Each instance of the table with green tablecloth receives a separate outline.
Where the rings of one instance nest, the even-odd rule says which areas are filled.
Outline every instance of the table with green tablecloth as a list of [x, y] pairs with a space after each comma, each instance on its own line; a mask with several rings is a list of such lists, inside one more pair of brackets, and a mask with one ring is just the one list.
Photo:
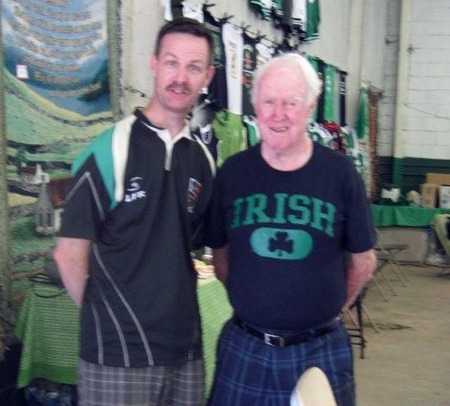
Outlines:
[[69, 384], [77, 384], [77, 373], [78, 353], [79, 311], [63, 289], [50, 284], [34, 283], [26, 296], [21, 309], [15, 329], [15, 334], [23, 342], [18, 380], [18, 388], [27, 386], [33, 378], [43, 378], [53, 382]]
[[[79, 327], [79, 311], [70, 298], [63, 289], [49, 284], [35, 283], [27, 294], [21, 309], [15, 330], [16, 334], [23, 344], [18, 381], [18, 387], [26, 387], [33, 378], [43, 378], [53, 382], [76, 385], [79, 347], [78, 341]], [[208, 392], [211, 386], [215, 363], [215, 350], [217, 339], [224, 322], [230, 318], [232, 312], [228, 301], [226, 292], [221, 283], [215, 277], [198, 281], [198, 293], [203, 330], [203, 340], [206, 371], [206, 387]]]
[[388, 227], [392, 226], [411, 227], [425, 227], [432, 224], [433, 219], [435, 215], [450, 213], [450, 209], [434, 208], [427, 208], [415, 206], [375, 205], [371, 205], [371, 207], [374, 223], [376, 227]]

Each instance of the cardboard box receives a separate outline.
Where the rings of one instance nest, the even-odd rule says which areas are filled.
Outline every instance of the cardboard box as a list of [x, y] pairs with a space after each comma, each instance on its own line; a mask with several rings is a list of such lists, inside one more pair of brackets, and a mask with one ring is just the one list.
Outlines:
[[450, 208], [450, 186], [440, 186], [439, 189], [439, 207], [442, 208], [446, 208], [446, 209]]
[[422, 207], [427, 207], [432, 208], [436, 207], [437, 201], [437, 197], [439, 188], [438, 184], [429, 183], [425, 183], [420, 185], [421, 203]]
[[426, 183], [450, 186], [450, 174], [431, 173], [427, 173], [426, 178]]

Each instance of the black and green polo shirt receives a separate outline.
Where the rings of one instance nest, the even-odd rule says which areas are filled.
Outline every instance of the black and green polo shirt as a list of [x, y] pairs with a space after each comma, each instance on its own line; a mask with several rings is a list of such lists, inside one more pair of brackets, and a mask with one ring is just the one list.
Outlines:
[[210, 200], [214, 170], [214, 162], [202, 143], [190, 134], [187, 126], [172, 140], [168, 131], [152, 125], [140, 111], [119, 122], [99, 136], [75, 161], [73, 167], [73, 186], [67, 197], [60, 236], [92, 240], [92, 247], [89, 258], [89, 274], [82, 306], [81, 318], [80, 357], [86, 361], [105, 365], [131, 367], [178, 364], [201, 356], [201, 337], [200, 320], [196, 294], [196, 277], [190, 255], [191, 250], [199, 244], [203, 217]]

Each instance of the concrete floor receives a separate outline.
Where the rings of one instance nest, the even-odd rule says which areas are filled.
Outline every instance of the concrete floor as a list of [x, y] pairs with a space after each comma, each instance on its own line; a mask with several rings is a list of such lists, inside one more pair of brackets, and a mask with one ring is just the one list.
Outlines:
[[402, 266], [402, 268], [410, 280], [404, 288], [388, 268], [385, 272], [399, 295], [394, 297], [381, 277], [377, 278], [390, 302], [385, 302], [372, 284], [363, 302], [380, 329], [380, 333], [376, 333], [366, 317], [364, 322], [367, 345], [365, 352], [365, 359], [359, 359], [359, 347], [354, 346], [358, 406], [450, 406], [450, 275], [444, 276], [444, 272], [450, 273], [450, 269], [446, 270], [435, 267]]
[[[384, 302], [375, 287], [371, 285], [363, 302], [380, 329], [380, 333], [376, 333], [366, 316], [364, 326], [367, 343], [364, 360], [359, 358], [359, 347], [354, 346], [357, 399], [358, 406], [450, 406], [450, 267], [448, 276], [443, 276], [443, 269], [432, 267], [402, 266], [410, 280], [404, 288], [389, 269], [385, 272], [399, 295], [394, 297], [381, 277], [377, 278], [390, 302]], [[4, 405], [0, 398], [0, 406]]]

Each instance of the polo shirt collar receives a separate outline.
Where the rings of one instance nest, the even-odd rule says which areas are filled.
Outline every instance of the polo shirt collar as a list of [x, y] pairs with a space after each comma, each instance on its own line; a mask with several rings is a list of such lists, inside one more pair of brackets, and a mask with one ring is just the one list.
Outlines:
[[169, 130], [164, 128], [159, 127], [151, 123], [148, 119], [142, 112], [140, 109], [136, 109], [134, 113], [139, 120], [148, 128], [155, 132], [166, 144], [173, 144], [182, 138], [186, 138], [192, 141], [193, 139], [190, 130], [189, 125], [187, 120], [185, 120], [185, 125], [181, 130], [176, 136], [172, 138]]

